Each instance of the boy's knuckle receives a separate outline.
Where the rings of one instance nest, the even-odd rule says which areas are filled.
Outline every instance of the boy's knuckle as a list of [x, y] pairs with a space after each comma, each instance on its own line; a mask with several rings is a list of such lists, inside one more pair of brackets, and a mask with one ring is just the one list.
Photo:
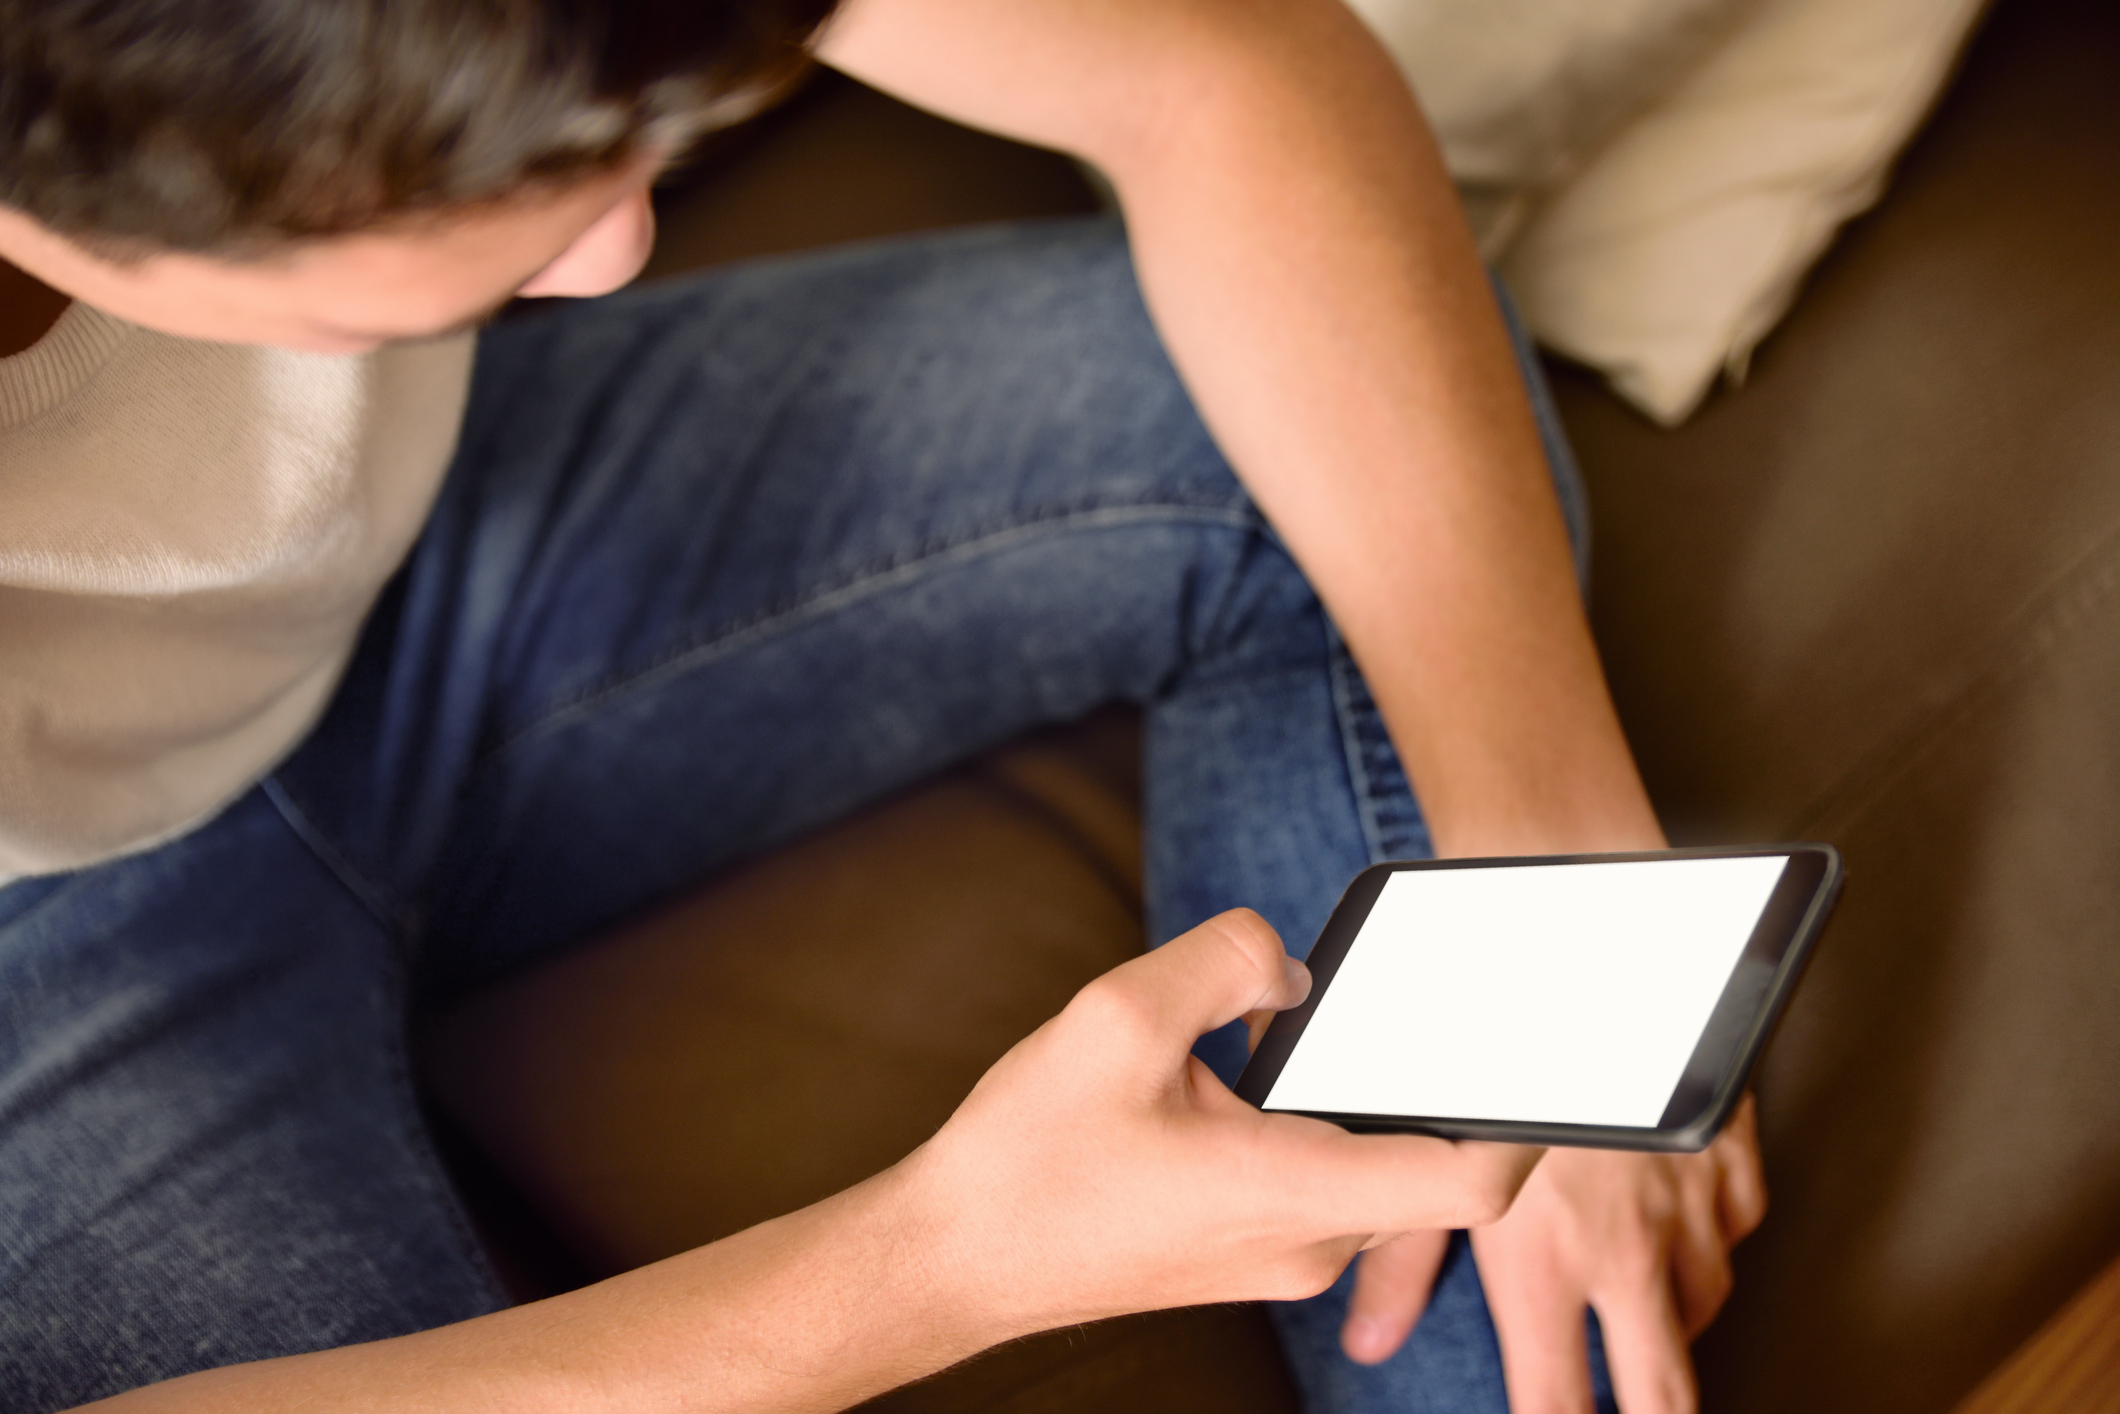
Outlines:
[[1339, 1277], [1344, 1265], [1327, 1253], [1305, 1253], [1286, 1263], [1276, 1272], [1272, 1284], [1273, 1292], [1267, 1299], [1290, 1301], [1310, 1299], [1329, 1289]]
[[1454, 1226], [1465, 1228], [1485, 1227], [1500, 1221], [1508, 1213], [1512, 1193], [1497, 1180], [1488, 1179], [1475, 1182], [1460, 1198]]
[[1220, 915], [1211, 921], [1212, 935], [1224, 951], [1239, 965], [1257, 978], [1263, 994], [1278, 983], [1282, 970], [1283, 948], [1278, 938], [1261, 916], [1249, 909], [1239, 908]]
[[1470, 1184], [1460, 1198], [1457, 1226], [1468, 1228], [1485, 1227], [1501, 1221], [1510, 1211], [1514, 1195], [1513, 1187], [1502, 1177], [1483, 1175]]
[[1146, 1039], [1153, 1033], [1154, 1019], [1151, 1007], [1135, 990], [1108, 975], [1092, 981], [1079, 991], [1068, 1008], [1075, 1021], [1090, 1031], [1106, 1044], [1129, 1045]]
[[1666, 1256], [1658, 1244], [1646, 1232], [1639, 1230], [1622, 1230], [1610, 1256], [1611, 1266], [1616, 1275], [1631, 1285], [1644, 1286], [1664, 1280], [1669, 1268]]
[[1461, 1151], [1464, 1163], [1456, 1205], [1454, 1226], [1467, 1228], [1488, 1226], [1504, 1218], [1513, 1206], [1521, 1181], [1515, 1168], [1503, 1155], [1479, 1151]]

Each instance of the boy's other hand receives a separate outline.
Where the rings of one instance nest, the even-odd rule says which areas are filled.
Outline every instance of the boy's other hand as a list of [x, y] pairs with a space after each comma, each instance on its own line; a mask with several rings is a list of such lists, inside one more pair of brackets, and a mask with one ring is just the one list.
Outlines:
[[1264, 1113], [1238, 1098], [1189, 1052], [1195, 1038], [1230, 1021], [1283, 1010], [1306, 996], [1310, 979], [1260, 916], [1241, 909], [1224, 915], [1089, 984], [1061, 1014], [1005, 1055], [935, 1138], [907, 1160], [899, 1177], [913, 1187], [933, 1277], [987, 1305], [1010, 1334], [1140, 1310], [1234, 1300], [1299, 1298], [1324, 1290], [1363, 1246], [1409, 1229], [1482, 1226], [1502, 1216], [1538, 1159], [1540, 1150], [1400, 1135], [1355, 1135], [1318, 1120]]
[[[1763, 1220], [1766, 1204], [1753, 1103], [1748, 1096], [1725, 1132], [1700, 1154], [1666, 1155], [1574, 1149], [1551, 1152], [1506, 1220], [1473, 1234], [1473, 1247], [1501, 1346], [1511, 1408], [1523, 1414], [1587, 1414], [1593, 1407], [1587, 1369], [1585, 1307], [1598, 1311], [1617, 1401], [1628, 1414], [1689, 1414], [1698, 1404], [1687, 1344], [1710, 1323], [1732, 1288], [1728, 1251]], [[1350, 1357], [1377, 1364], [1395, 1352], [1411, 1332], [1430, 1294], [1449, 1234], [1411, 1232], [1365, 1255], [1342, 1342]]]

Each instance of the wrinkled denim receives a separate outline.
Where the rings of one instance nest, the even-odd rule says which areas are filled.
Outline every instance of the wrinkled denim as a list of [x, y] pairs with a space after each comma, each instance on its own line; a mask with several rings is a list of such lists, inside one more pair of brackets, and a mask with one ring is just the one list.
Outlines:
[[[1098, 221], [1006, 226], [754, 264], [510, 319], [482, 336], [461, 448], [423, 538], [375, 608], [330, 713], [287, 762], [210, 824], [153, 852], [0, 889], [0, 1406], [43, 1411], [204, 1367], [385, 1337], [494, 1311], [506, 1298], [431, 1150], [407, 1072], [406, 1021], [695, 881], [1027, 729], [1121, 698], [1144, 704], [1150, 942], [1237, 903], [1256, 907], [1301, 951], [1359, 866], [1429, 850], [1423, 822], [1361, 679], [1310, 590], [1202, 428], [1150, 328], [1118, 227]], [[1303, 1385], [1317, 1409], [1501, 1409], [1492, 1337], [1469, 1262], [1457, 1261], [1405, 1358], [1362, 1372], [1330, 1350], [1334, 1295], [1295, 1309], [1284, 1324]], [[1579, 536], [1581, 499], [1547, 412], [1557, 483]], [[1241, 1062], [1241, 1037], [1228, 1030], [1201, 1043], [1225, 1075]]]

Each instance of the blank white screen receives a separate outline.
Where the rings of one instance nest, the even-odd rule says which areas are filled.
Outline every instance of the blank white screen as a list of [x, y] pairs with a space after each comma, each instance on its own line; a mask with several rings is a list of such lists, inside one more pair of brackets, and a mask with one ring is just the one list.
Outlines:
[[1392, 873], [1265, 1101], [1266, 1109], [1648, 1127], [1656, 1125], [1787, 861], [1777, 856], [1411, 870]]

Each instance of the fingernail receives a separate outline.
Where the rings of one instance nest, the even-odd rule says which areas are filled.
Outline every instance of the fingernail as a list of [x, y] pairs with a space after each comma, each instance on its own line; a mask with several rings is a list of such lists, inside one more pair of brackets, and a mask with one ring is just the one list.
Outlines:
[[1373, 1363], [1378, 1357], [1378, 1349], [1386, 1335], [1382, 1322], [1372, 1316], [1350, 1316], [1343, 1333], [1343, 1346], [1351, 1358], [1364, 1363]]
[[1292, 956], [1284, 954], [1284, 970], [1288, 984], [1299, 999], [1306, 997], [1311, 985], [1311, 975], [1304, 964]]

